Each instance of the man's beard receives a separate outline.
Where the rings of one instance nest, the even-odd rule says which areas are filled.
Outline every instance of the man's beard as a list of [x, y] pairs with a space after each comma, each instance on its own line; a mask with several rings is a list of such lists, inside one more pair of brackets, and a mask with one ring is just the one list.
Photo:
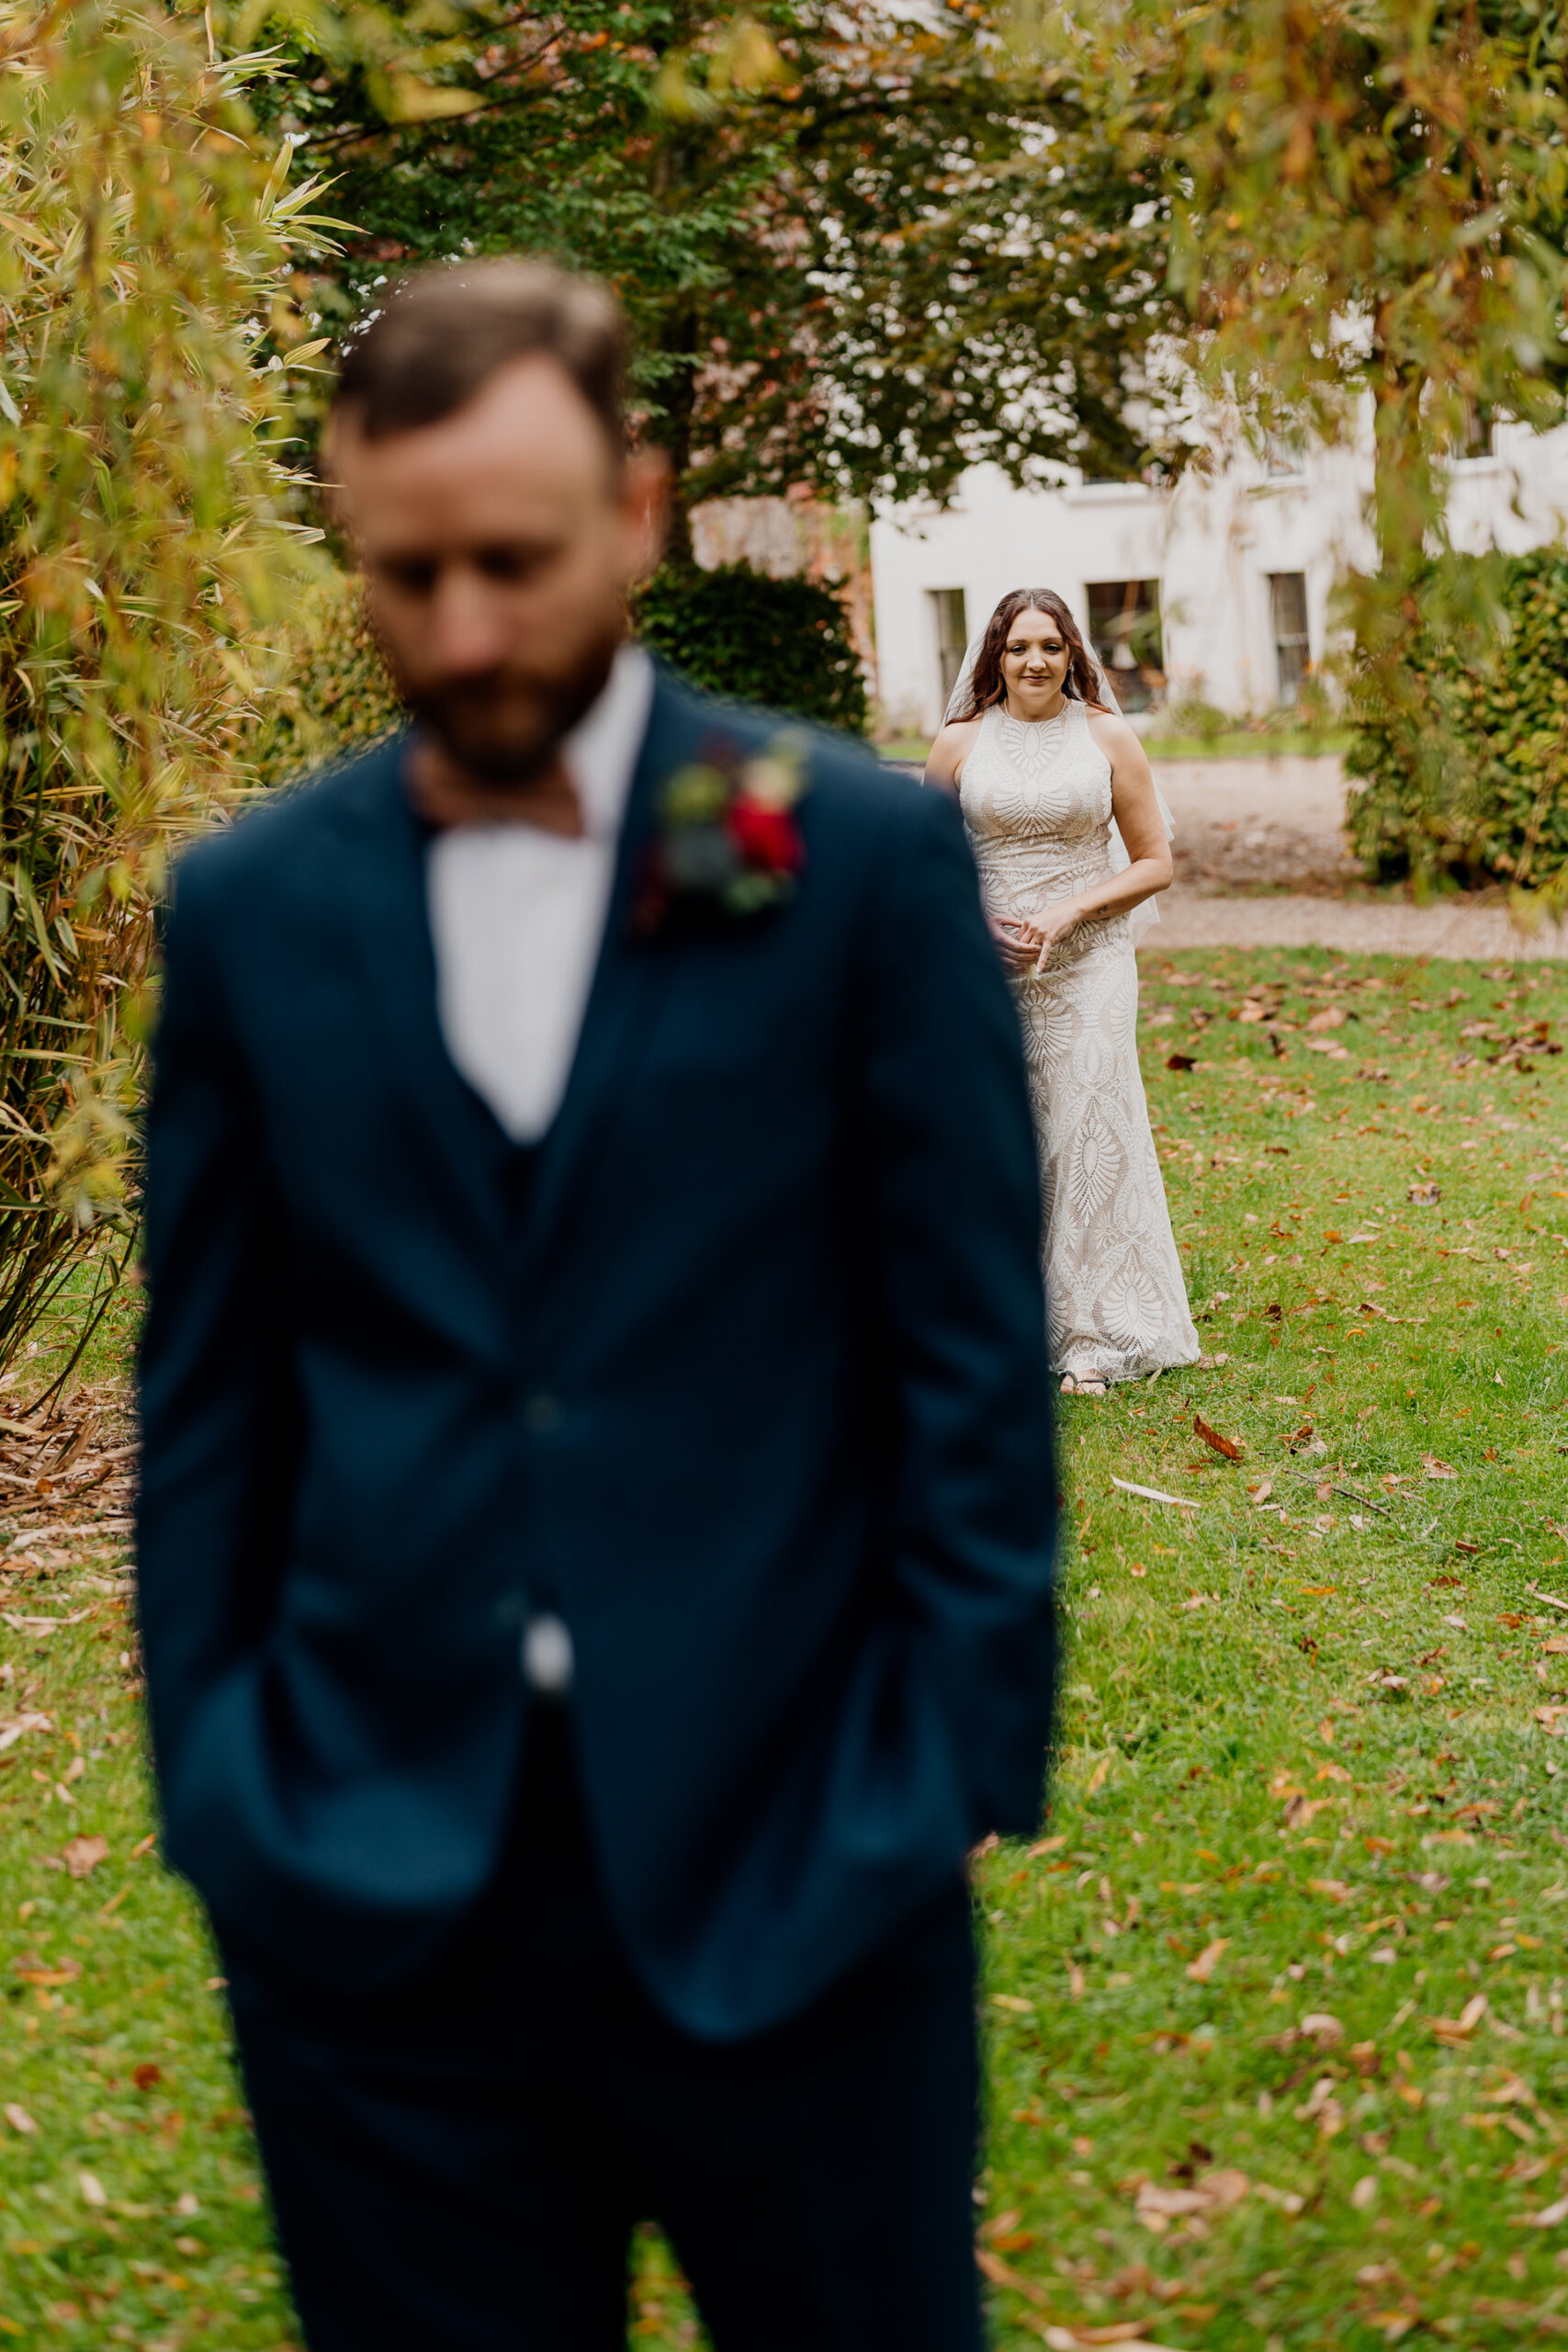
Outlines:
[[595, 639], [567, 675], [547, 677], [505, 670], [405, 693], [412, 716], [474, 784], [503, 789], [525, 786], [552, 767], [561, 742], [594, 704], [606, 684], [622, 637], [619, 627]]

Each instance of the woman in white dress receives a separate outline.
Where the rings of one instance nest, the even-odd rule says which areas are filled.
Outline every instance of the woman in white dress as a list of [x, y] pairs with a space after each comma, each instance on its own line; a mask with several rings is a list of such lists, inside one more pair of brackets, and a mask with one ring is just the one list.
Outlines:
[[1062, 598], [1031, 588], [1005, 596], [979, 640], [928, 761], [925, 780], [957, 796], [977, 862], [987, 916], [1019, 996], [1042, 1169], [1045, 1267], [1053, 1364], [1066, 1393], [1103, 1394], [1107, 1385], [1197, 1361], [1199, 1351], [1148, 1118], [1136, 1051], [1135, 912], [1172, 881], [1172, 858], [1148, 761], [1135, 732], [1106, 702], [1100, 673]]

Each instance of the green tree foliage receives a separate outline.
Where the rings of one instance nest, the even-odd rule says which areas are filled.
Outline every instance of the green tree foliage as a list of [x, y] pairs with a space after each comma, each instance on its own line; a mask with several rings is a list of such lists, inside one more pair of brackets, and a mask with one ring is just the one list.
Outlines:
[[6, 926], [0, 1007], [0, 1363], [9, 1359], [84, 1253], [108, 1282], [125, 1258], [128, 1166], [156, 899], [173, 844], [211, 816], [257, 683], [248, 658], [292, 554], [278, 512], [277, 390], [301, 355], [288, 283], [289, 243], [310, 236], [309, 184], [286, 196], [284, 162], [268, 173], [247, 147], [238, 68], [217, 67], [159, 7], [129, 0], [81, 0], [70, 8], [0, 7], [0, 920]]
[[933, 16], [894, 15], [864, 0], [781, 0], [747, 17], [700, 0], [584, 0], [527, 15], [480, 0], [445, 41], [419, 50], [412, 0], [403, 22], [412, 69], [367, 65], [324, 19], [269, 18], [293, 65], [273, 97], [278, 127], [301, 139], [308, 166], [334, 174], [333, 203], [357, 225], [321, 298], [340, 332], [363, 313], [385, 278], [412, 265], [466, 252], [536, 249], [607, 279], [632, 314], [649, 433], [671, 451], [683, 509], [704, 498], [811, 483], [830, 495], [944, 495], [967, 462], [989, 457], [1017, 475], [1051, 459], [1121, 476], [1145, 467], [1159, 435], [1142, 362], [1146, 339], [1165, 319], [1158, 281], [1123, 224], [1137, 193], [1101, 155], [1072, 188], [1037, 181], [1004, 51], [980, 0]]
[[867, 721], [865, 680], [850, 636], [841, 597], [828, 586], [799, 578], [773, 579], [741, 564], [704, 571], [689, 561], [673, 560], [661, 568], [638, 594], [635, 618], [641, 639], [701, 688], [726, 698], [755, 701], [782, 712], [862, 732]]
[[1557, 0], [1223, 0], [1184, 10], [1165, 0], [1101, 0], [1082, 12], [1055, 14], [1034, 37], [1044, 107], [1063, 135], [1045, 158], [1102, 151], [1144, 195], [1141, 236], [1163, 252], [1165, 284], [1188, 328], [1184, 355], [1210, 392], [1236, 401], [1262, 426], [1307, 427], [1330, 438], [1356, 429], [1370, 402], [1377, 455], [1375, 520], [1386, 566], [1411, 571], [1444, 524], [1443, 460], [1469, 451], [1478, 428], [1498, 414], [1544, 427], [1560, 419], [1568, 368], [1564, 311], [1568, 267], [1568, 17]]
[[[1238, 407], [1257, 432], [1307, 430], [1333, 441], [1371, 434], [1377, 571], [1348, 581], [1341, 604], [1356, 648], [1357, 692], [1389, 751], [1403, 745], [1415, 762], [1404, 789], [1443, 827], [1453, 804], [1437, 778], [1430, 665], [1406, 657], [1414, 636], [1478, 643], [1505, 626], [1490, 596], [1490, 570], [1428, 562], [1447, 543], [1448, 470], [1502, 417], [1543, 429], [1562, 420], [1568, 369], [1568, 16], [1560, 0], [1216, 0], [1184, 9], [1167, 0], [1101, 0], [1069, 13], [1023, 0], [1015, 44], [1057, 136], [1042, 155], [1043, 170], [1109, 176], [1142, 190], [1126, 225], [1152, 269], [1158, 253], [1177, 349], [1205, 393]], [[1479, 848], [1478, 812], [1451, 859], [1411, 840], [1414, 862], [1495, 865]]]
[[[1449, 876], [1467, 882], [1504, 879], [1557, 913], [1568, 902], [1568, 553], [1559, 547], [1509, 559], [1445, 557], [1421, 585], [1417, 605], [1424, 616], [1402, 648], [1402, 691], [1390, 697], [1382, 663], [1364, 662], [1352, 680], [1350, 771], [1368, 781], [1350, 803], [1350, 835], [1357, 853], [1384, 876], [1409, 874], [1422, 886]], [[1503, 630], [1455, 628], [1442, 616], [1465, 606], [1504, 616]], [[1440, 569], [1461, 575], [1446, 584], [1435, 576]]]

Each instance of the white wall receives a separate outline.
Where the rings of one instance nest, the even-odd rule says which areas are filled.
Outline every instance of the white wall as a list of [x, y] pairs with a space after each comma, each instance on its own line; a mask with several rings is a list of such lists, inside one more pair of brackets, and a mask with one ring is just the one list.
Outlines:
[[[972, 632], [1007, 592], [1021, 585], [1053, 587], [1087, 628], [1089, 582], [1147, 578], [1159, 581], [1165, 660], [1171, 694], [1196, 693], [1236, 714], [1267, 710], [1279, 699], [1269, 574], [1296, 571], [1306, 576], [1312, 661], [1324, 659], [1331, 586], [1347, 566], [1370, 564], [1372, 551], [1361, 514], [1370, 474], [1363, 452], [1314, 449], [1295, 471], [1271, 473], [1249, 453], [1183, 479], [1170, 493], [1134, 485], [1090, 484], [1049, 491], [1017, 491], [993, 468], [973, 470], [946, 513], [906, 507], [883, 512], [872, 525], [871, 555], [882, 709], [893, 726], [929, 736], [940, 722], [940, 676], [932, 590], [963, 588]], [[1495, 455], [1455, 467], [1450, 515], [1455, 544], [1474, 550], [1494, 542], [1515, 552], [1553, 537], [1568, 516], [1568, 428], [1543, 438], [1504, 427]]]

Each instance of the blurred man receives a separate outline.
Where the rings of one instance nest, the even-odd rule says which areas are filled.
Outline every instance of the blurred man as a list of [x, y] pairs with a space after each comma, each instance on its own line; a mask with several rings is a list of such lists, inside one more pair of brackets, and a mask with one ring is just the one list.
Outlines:
[[657, 557], [662, 475], [626, 444], [620, 319], [598, 291], [536, 266], [490, 263], [412, 279], [355, 345], [343, 375], [329, 448], [376, 624], [414, 718], [411, 730], [197, 847], [182, 864], [170, 918], [149, 1167], [141, 1607], [168, 1849], [210, 1905], [281, 2240], [310, 2352], [605, 2352], [624, 2341], [629, 2233], [646, 2216], [668, 2231], [721, 2352], [967, 2352], [980, 2332], [970, 2242], [976, 2098], [966, 1849], [1036, 1821], [1052, 1680], [1052, 1475], [1033, 1153], [1017, 1028], [952, 803], [886, 777], [852, 746], [702, 702], [626, 641], [626, 590]]

